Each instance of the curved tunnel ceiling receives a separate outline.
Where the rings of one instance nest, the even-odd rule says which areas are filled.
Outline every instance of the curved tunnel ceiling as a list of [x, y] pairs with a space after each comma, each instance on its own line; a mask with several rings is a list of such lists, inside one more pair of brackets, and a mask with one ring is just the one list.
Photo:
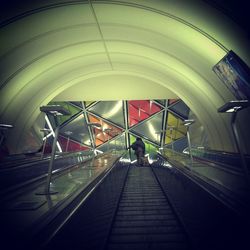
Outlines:
[[11, 132], [8, 139], [9, 144], [23, 139], [40, 114], [39, 107], [53, 100], [67, 100], [76, 101], [134, 99], [181, 98], [191, 109], [207, 131], [210, 138], [212, 148], [231, 151], [233, 147], [228, 118], [217, 113], [217, 108], [233, 97], [212, 71], [212, 67], [230, 50], [234, 50], [239, 56], [249, 64], [247, 53], [247, 39], [237, 26], [224, 15], [211, 7], [205, 1], [97, 1], [55, 1], [51, 0], [25, 4], [19, 9], [11, 9], [0, 25], [1, 47], [0, 62], [1, 72], [0, 113], [2, 122], [14, 124], [15, 128]]

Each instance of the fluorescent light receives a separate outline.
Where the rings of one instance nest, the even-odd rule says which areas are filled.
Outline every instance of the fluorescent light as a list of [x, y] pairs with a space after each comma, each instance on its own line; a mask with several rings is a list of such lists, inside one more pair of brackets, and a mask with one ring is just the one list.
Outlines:
[[188, 126], [194, 123], [195, 121], [192, 119], [188, 119], [190, 120], [184, 120], [183, 124], [184, 126]]
[[45, 105], [47, 106], [42, 106], [40, 107], [40, 111], [45, 113], [47, 114], [51, 114], [55, 116], [58, 115], [71, 115], [71, 113], [66, 109], [62, 106], [60, 105]]
[[0, 124], [0, 128], [5, 129], [13, 128], [13, 125], [7, 124]]
[[230, 109], [225, 111], [228, 113], [235, 112], [235, 109], [233, 108]]
[[71, 131], [65, 131], [64, 134], [68, 135], [68, 136], [74, 133]]
[[217, 111], [221, 113], [227, 112], [228, 113], [236, 112], [240, 110], [250, 106], [249, 101], [247, 100], [234, 100], [229, 102], [228, 102], [224, 104], [224, 105], [219, 108], [218, 109]]

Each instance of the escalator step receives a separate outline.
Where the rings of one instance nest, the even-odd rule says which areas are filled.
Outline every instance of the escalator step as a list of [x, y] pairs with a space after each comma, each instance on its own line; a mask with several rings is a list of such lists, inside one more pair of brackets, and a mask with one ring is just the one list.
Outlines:
[[162, 191], [152, 172], [151, 168], [130, 168], [128, 175], [113, 225], [108, 241], [107, 248], [109, 250], [115, 249], [119, 250], [126, 249], [133, 249], [142, 250], [151, 249], [155, 250], [166, 249], [188, 249], [187, 239], [181, 226], [168, 201]]

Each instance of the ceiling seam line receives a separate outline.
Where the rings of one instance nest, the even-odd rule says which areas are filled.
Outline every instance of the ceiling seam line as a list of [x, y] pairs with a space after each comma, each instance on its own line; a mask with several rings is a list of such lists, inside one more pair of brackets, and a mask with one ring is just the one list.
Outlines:
[[105, 51], [109, 62], [112, 70], [114, 70], [111, 60], [108, 50], [106, 43], [104, 39], [104, 37], [99, 23], [94, 9], [92, 4], [91, 0], [88, 0], [92, 13], [96, 23], [98, 29], [102, 40]]
[[110, 0], [106, 1], [100, 0], [95, 2], [98, 4], [98, 3], [107, 4], [112, 4], [132, 7], [142, 9], [156, 13], [161, 15], [166, 16], [183, 24], [186, 25], [202, 34], [204, 36], [217, 45], [226, 52], [227, 52], [230, 50], [218, 41], [213, 37], [206, 32], [199, 28], [195, 25], [175, 15], [147, 6], [139, 4], [134, 3], [130, 3], [123, 1], [116, 1]]

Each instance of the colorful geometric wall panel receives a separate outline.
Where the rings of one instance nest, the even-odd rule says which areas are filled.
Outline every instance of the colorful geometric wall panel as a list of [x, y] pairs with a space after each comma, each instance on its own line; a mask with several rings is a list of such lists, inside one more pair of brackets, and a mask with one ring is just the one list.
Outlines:
[[119, 128], [110, 124], [99, 118], [89, 114], [88, 116], [89, 118], [90, 123], [98, 123], [102, 126], [100, 127], [92, 127], [92, 130], [94, 134], [95, 144], [97, 146], [98, 146], [104, 143], [118, 135], [122, 133], [122, 129]]
[[189, 110], [190, 110], [188, 106], [182, 101], [180, 101], [178, 102], [169, 108], [169, 109], [173, 111], [185, 119], [187, 119], [189, 115]]
[[108, 141], [110, 142], [106, 142], [106, 143], [99, 146], [98, 149], [99, 150], [103, 151], [103, 152], [111, 150], [124, 150], [126, 148], [125, 139], [125, 133], [122, 134], [117, 136], [118, 137], [112, 138]]
[[164, 106], [165, 106], [166, 100], [154, 100], [157, 102]]
[[83, 144], [90, 146], [91, 145], [89, 132], [88, 129], [86, 122], [86, 121], [83, 114], [81, 114], [73, 120], [68, 123], [67, 125], [63, 126], [60, 130], [60, 134], [64, 136], [66, 138], [71, 138], [71, 139], [80, 143]]
[[70, 103], [82, 109], [82, 102], [76, 101], [73, 101], [71, 102]]
[[180, 100], [181, 99], [168, 99], [168, 105], [171, 105], [176, 102]]
[[80, 151], [89, 150], [89, 148], [67, 138], [65, 138], [61, 136], [59, 136], [58, 140], [62, 149], [63, 152], [73, 152]]
[[84, 102], [86, 107], [90, 106], [92, 104], [96, 102], [94, 101], [86, 101]]
[[[176, 140], [186, 136], [186, 132], [187, 132], [186, 126], [183, 125], [183, 120], [173, 114], [174, 113], [168, 112], [167, 119], [167, 128], [165, 140], [165, 144], [167, 144], [171, 143], [171, 140], [175, 141]], [[168, 129], [168, 127], [173, 127], [173, 129]]]
[[68, 102], [50, 102], [49, 105], [60, 105], [66, 109], [72, 114], [68, 115], [60, 115], [56, 117], [58, 124], [60, 124], [60, 125], [69, 119], [73, 116], [81, 111], [81, 109], [73, 105], [72, 105]]
[[138, 100], [136, 101], [128, 101], [128, 105], [129, 121], [129, 126], [131, 127], [142, 121], [146, 119], [153, 114], [154, 114], [160, 111], [161, 109], [162, 108], [155, 103], [149, 100]]
[[[126, 101], [128, 121], [125, 120], [125, 113], [124, 101], [92, 101], [88, 102], [84, 101], [62, 102], [52, 102], [49, 104], [61, 105], [71, 112], [71, 116], [58, 116], [61, 125], [60, 132], [60, 141], [63, 152], [66, 150], [67, 143], [69, 140], [68, 151], [83, 150], [94, 147], [104, 152], [113, 149], [125, 149], [126, 145], [126, 141], [130, 138], [130, 145], [135, 139], [135, 135], [141, 136], [144, 140], [148, 152], [155, 152], [161, 145], [162, 140], [171, 147], [171, 141], [175, 141], [186, 136], [186, 127], [182, 124], [184, 119], [189, 118], [189, 109], [185, 103], [179, 99], [172, 99], [168, 100], [134, 100]], [[56, 126], [54, 117], [49, 116], [51, 124], [54, 130]], [[48, 139], [47, 151], [51, 148], [53, 136]], [[99, 123], [101, 127], [89, 127], [87, 123]], [[172, 131], [168, 129], [169, 125], [175, 127]], [[166, 124], [166, 133], [164, 133], [163, 124]], [[163, 117], [166, 117], [166, 122], [163, 121]], [[94, 145], [92, 145], [92, 139], [94, 139]], [[165, 134], [165, 138], [162, 138], [163, 134]], [[166, 102], [169, 105], [166, 107]]]
[[104, 118], [111, 121], [112, 122], [123, 127], [125, 127], [123, 111], [123, 101], [101, 101], [96, 104], [88, 109], [87, 110]]
[[155, 115], [150, 119], [145, 122], [142, 123], [131, 129], [131, 131], [144, 136], [145, 137], [158, 144], [160, 144], [160, 136], [159, 131], [163, 130], [162, 129], [162, 126], [163, 112], [160, 113]]

